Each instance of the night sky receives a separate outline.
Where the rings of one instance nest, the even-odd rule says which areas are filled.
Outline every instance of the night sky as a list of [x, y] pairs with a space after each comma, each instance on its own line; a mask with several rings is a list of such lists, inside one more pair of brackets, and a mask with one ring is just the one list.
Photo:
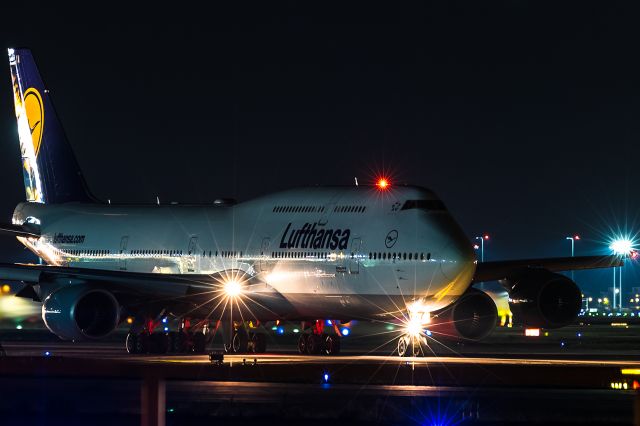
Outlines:
[[[251, 5], [245, 2], [235, 10], [175, 1], [173, 9], [159, 9], [156, 2], [133, 9], [132, 2], [107, 2], [62, 8], [55, 2], [30, 2], [28, 6], [2, 6], [1, 47], [31, 47], [90, 187], [97, 196], [117, 202], [193, 201], [206, 203], [222, 196], [242, 199], [297, 186], [367, 182], [383, 170], [397, 183], [423, 185], [436, 191], [471, 238], [487, 231], [491, 236], [484, 253], [487, 260], [570, 255], [570, 242], [564, 238], [577, 232], [584, 239], [576, 245], [576, 255], [605, 253], [612, 230], [634, 234], [640, 230], [638, 184], [640, 128], [640, 28], [637, 10], [624, 9], [629, 4], [514, 1], [497, 2], [439, 2], [377, 7], [368, 2], [357, 6], [311, 2]], [[0, 86], [0, 221], [9, 222], [15, 204], [25, 199], [7, 58]], [[583, 288], [595, 290], [611, 285], [610, 271], [575, 273]], [[24, 249], [9, 237], [1, 237], [0, 252], [3, 261], [26, 260]], [[624, 287], [640, 286], [639, 267], [626, 267]]]

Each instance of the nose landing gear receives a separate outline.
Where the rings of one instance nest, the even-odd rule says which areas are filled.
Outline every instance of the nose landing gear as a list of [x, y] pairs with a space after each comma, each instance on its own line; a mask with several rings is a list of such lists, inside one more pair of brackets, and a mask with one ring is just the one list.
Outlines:
[[401, 357], [414, 356], [412, 357], [425, 356], [425, 349], [427, 345], [427, 341], [425, 336], [421, 335], [416, 335], [404, 334], [398, 339], [397, 348], [398, 355]]

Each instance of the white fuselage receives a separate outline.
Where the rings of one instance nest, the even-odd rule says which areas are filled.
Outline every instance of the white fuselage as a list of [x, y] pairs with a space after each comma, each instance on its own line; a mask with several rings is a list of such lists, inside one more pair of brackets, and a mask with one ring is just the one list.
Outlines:
[[148, 205], [142, 206], [83, 204], [46, 205], [37, 203], [20, 203], [14, 213], [13, 224], [34, 223], [41, 225], [40, 239], [20, 237], [21, 241], [48, 264], [63, 266], [132, 272], [209, 275], [238, 271], [264, 285], [252, 287], [253, 292], [277, 292], [287, 300], [299, 315], [312, 315], [330, 312], [334, 315], [370, 318], [405, 309], [410, 302], [418, 300], [430, 311], [442, 308], [456, 300], [469, 286], [475, 270], [475, 257], [469, 241], [433, 193], [419, 187], [396, 187], [383, 191], [373, 187], [311, 187], [280, 192], [234, 205]]

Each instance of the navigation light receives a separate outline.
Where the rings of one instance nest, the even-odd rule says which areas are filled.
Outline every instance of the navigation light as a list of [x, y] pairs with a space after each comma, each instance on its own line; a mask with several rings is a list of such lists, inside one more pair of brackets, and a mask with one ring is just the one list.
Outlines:
[[384, 190], [388, 189], [389, 185], [390, 185], [388, 179], [384, 177], [382, 177], [377, 180], [376, 185], [380, 190]]

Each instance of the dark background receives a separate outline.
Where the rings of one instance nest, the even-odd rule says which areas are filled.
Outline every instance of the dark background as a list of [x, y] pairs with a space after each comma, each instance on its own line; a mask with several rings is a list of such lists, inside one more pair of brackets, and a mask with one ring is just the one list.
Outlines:
[[[637, 164], [640, 136], [640, 79], [638, 10], [627, 7], [632, 3], [545, 2], [531, 1], [412, 3], [408, 6], [314, 2], [238, 4], [232, 8], [181, 1], [168, 8], [161, 3], [87, 2], [64, 6], [52, 1], [21, 6], [2, 5], [1, 46], [32, 48], [85, 176], [95, 195], [115, 202], [204, 201], [230, 196], [241, 200], [290, 187], [321, 184], [352, 184], [355, 176], [363, 183], [384, 171], [396, 182], [429, 186], [441, 196], [471, 238], [487, 231], [492, 237], [485, 247], [486, 260], [570, 255], [570, 243], [564, 237], [577, 233], [584, 238], [576, 244], [576, 255], [606, 253], [612, 233], [636, 234], [640, 226]], [[0, 221], [9, 222], [14, 205], [24, 198], [8, 63], [0, 89]], [[611, 284], [610, 270], [575, 274], [579, 283], [596, 292]], [[9, 237], [0, 238], [0, 254], [5, 262], [29, 259], [27, 253]], [[638, 267], [625, 267], [624, 287], [640, 286]]]

